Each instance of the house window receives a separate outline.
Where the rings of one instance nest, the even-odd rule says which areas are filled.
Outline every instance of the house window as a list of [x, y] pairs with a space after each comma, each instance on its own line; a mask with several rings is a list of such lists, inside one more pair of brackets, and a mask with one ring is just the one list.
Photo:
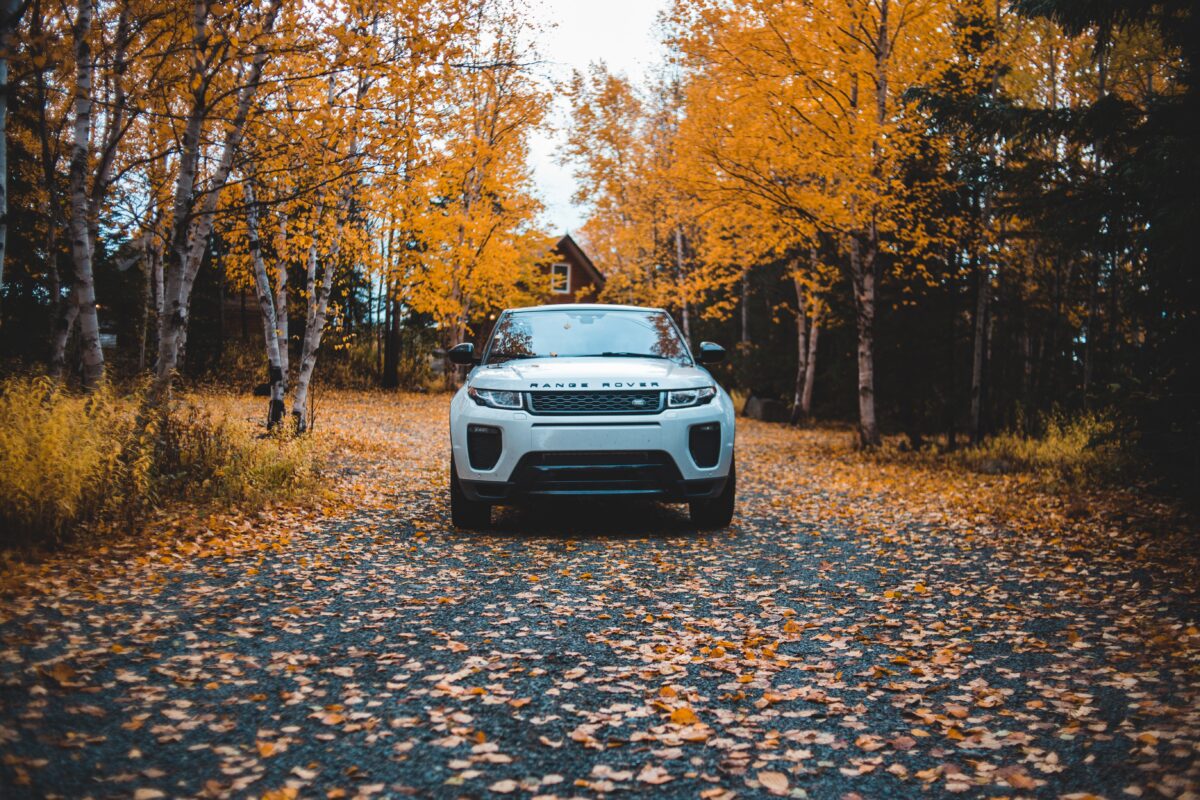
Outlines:
[[570, 273], [568, 264], [553, 264], [551, 274], [551, 292], [559, 294], [566, 294], [570, 292]]

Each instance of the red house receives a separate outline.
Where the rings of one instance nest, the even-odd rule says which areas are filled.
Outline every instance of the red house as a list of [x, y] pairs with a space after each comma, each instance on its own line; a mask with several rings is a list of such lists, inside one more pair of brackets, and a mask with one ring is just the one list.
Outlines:
[[546, 281], [545, 300], [546, 304], [594, 302], [604, 287], [605, 279], [587, 255], [569, 235], [564, 235], [555, 245], [543, 266], [543, 272]]

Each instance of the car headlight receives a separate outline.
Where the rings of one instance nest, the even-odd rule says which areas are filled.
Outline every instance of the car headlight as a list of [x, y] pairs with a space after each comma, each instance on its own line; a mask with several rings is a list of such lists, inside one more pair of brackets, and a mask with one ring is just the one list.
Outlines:
[[516, 391], [500, 390], [477, 389], [473, 387], [468, 387], [468, 394], [473, 401], [479, 405], [500, 409], [519, 409], [523, 407], [522, 393]]
[[711, 386], [697, 388], [668, 391], [668, 407], [675, 408], [703, 405], [711, 401], [716, 395], [716, 388]]

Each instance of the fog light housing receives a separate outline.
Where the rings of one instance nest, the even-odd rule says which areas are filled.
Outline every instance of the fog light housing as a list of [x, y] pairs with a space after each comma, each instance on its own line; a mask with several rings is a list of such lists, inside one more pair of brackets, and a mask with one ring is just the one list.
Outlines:
[[717, 465], [720, 458], [721, 436], [721, 428], [718, 422], [710, 422], [691, 426], [689, 430], [689, 449], [692, 459], [699, 468], [711, 468]]
[[494, 468], [498, 461], [502, 452], [502, 433], [500, 428], [492, 426], [469, 424], [467, 430], [467, 444], [469, 461], [473, 470], [484, 471]]

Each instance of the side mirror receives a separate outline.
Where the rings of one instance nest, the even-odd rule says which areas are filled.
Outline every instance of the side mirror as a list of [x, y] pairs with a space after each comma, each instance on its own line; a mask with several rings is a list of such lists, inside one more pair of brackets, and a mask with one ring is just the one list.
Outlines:
[[712, 342], [705, 341], [700, 343], [697, 359], [700, 364], [709, 364], [718, 362], [724, 359], [726, 352], [722, 346]]
[[455, 346], [448, 351], [448, 356], [451, 362], [457, 365], [474, 365], [477, 361], [474, 352], [474, 344], [469, 342], [464, 342]]

